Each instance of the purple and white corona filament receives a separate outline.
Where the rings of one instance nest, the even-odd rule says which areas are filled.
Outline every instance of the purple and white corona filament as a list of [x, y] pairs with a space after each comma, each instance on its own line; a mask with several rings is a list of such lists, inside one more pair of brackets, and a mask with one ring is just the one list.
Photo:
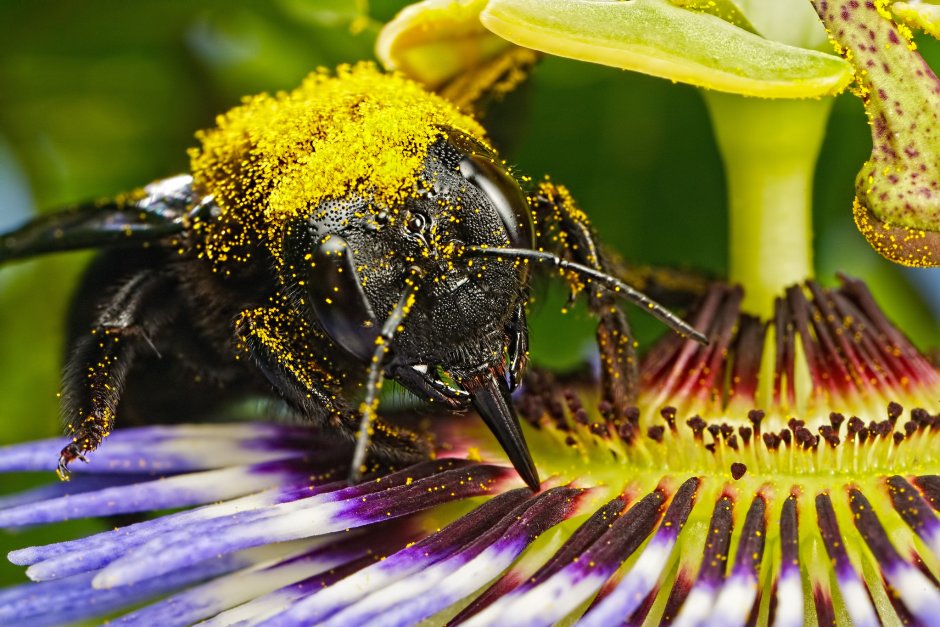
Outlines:
[[[172, 510], [165, 514], [77, 540], [22, 549], [9, 554], [35, 582], [0, 591], [0, 623], [50, 625], [118, 614], [116, 624], [147, 625], [408, 625], [418, 623], [552, 625], [564, 620], [587, 626], [670, 622], [675, 625], [834, 624], [848, 616], [856, 624], [932, 624], [940, 614], [940, 373], [881, 313], [862, 283], [843, 277], [841, 287], [795, 286], [776, 304], [774, 319], [765, 322], [739, 313], [740, 291], [717, 284], [704, 295], [692, 316], [715, 339], [707, 348], [668, 337], [650, 351], [642, 366], [644, 389], [637, 407], [620, 412], [598, 399], [592, 382], [534, 372], [517, 399], [536, 461], [546, 478], [540, 493], [529, 492], [510, 468], [485, 461], [500, 458], [496, 444], [471, 422], [444, 416], [432, 421], [440, 447], [439, 459], [381, 473], [352, 488], [343, 479], [350, 450], [338, 450], [313, 430], [264, 423], [119, 429], [71, 481], [3, 497], [0, 524], [14, 528], [78, 518]], [[0, 471], [53, 471], [58, 440], [7, 447], [0, 452]]]

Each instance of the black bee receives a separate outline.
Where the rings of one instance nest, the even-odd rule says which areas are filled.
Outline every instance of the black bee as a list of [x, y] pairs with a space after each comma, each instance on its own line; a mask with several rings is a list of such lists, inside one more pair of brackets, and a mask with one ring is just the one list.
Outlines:
[[524, 481], [535, 490], [540, 483], [510, 398], [526, 367], [529, 266], [536, 262], [559, 268], [575, 291], [585, 289], [597, 317], [607, 396], [621, 404], [631, 397], [635, 384], [632, 339], [616, 298], [634, 301], [677, 331], [703, 341], [703, 337], [664, 308], [609, 275], [586, 219], [563, 188], [543, 181], [527, 195], [488, 143], [481, 126], [446, 101], [403, 78], [363, 64], [315, 74], [293, 93], [256, 97], [219, 118], [217, 127], [198, 135], [200, 146], [191, 151], [192, 173], [160, 181], [121, 198], [40, 217], [0, 239], [0, 261], [86, 247], [105, 248], [86, 274], [71, 314], [70, 356], [63, 384], [63, 414], [72, 441], [60, 453], [59, 474], [67, 479], [69, 463], [99, 446], [120, 416], [168, 415], [194, 419], [239, 396], [273, 390], [300, 415], [358, 441], [351, 471], [358, 478], [368, 450], [393, 462], [423, 454], [418, 436], [375, 418], [382, 378], [391, 378], [423, 399], [457, 410], [471, 405], [483, 417]]

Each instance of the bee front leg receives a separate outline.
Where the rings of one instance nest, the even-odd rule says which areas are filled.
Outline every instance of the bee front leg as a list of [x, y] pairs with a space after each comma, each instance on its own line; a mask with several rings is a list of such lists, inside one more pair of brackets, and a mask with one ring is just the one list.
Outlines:
[[[276, 307], [265, 307], [242, 312], [235, 324], [235, 341], [241, 352], [247, 354], [284, 401], [300, 414], [322, 427], [332, 429], [345, 440], [352, 442], [356, 440], [360, 422], [359, 411], [348, 406], [335, 374], [339, 370], [330, 360], [331, 350], [323, 350], [323, 346], [329, 346], [328, 339], [301, 317], [292, 315]], [[370, 450], [376, 458], [393, 463], [413, 463], [427, 458], [428, 452], [425, 442], [414, 432], [377, 420]]]
[[123, 393], [127, 374], [141, 348], [149, 347], [156, 351], [151, 339], [177, 314], [174, 296], [175, 285], [170, 279], [152, 271], [137, 273], [124, 283], [97, 314], [91, 332], [77, 341], [66, 369], [63, 384], [63, 420], [73, 441], [61, 450], [57, 473], [62, 480], [69, 478], [68, 465], [76, 459], [85, 460], [84, 454], [96, 449], [113, 428], [116, 409]]
[[[538, 243], [543, 249], [553, 251], [565, 258], [608, 274], [611, 270], [586, 215], [576, 204], [566, 188], [544, 179], [530, 196], [536, 226]], [[596, 334], [601, 360], [602, 385], [606, 399], [616, 408], [623, 409], [635, 402], [639, 384], [638, 363], [636, 348], [628, 322], [617, 300], [607, 289], [595, 283], [587, 287], [588, 307], [599, 320]], [[566, 276], [573, 295], [585, 288], [579, 277]]]

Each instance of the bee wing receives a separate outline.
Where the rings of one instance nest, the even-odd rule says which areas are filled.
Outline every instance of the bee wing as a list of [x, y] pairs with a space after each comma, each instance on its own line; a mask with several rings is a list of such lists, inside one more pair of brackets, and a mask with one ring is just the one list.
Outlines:
[[207, 211], [211, 201], [198, 203], [194, 208], [191, 176], [185, 175], [159, 181], [128, 197], [81, 205], [62, 211], [39, 216], [15, 230], [0, 236], [0, 263], [49, 253], [81, 249], [126, 245], [134, 245], [163, 238], [181, 232], [187, 220]]

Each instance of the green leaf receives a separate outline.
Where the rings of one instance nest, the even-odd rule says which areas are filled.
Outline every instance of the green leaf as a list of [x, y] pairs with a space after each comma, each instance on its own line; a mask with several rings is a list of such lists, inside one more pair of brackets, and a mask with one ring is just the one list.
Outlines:
[[605, 0], [492, 0], [480, 16], [483, 24], [497, 34], [517, 44], [552, 54], [627, 69], [720, 91], [771, 98], [811, 98], [839, 93], [852, 81], [850, 65], [836, 56], [770, 41], [712, 15], [682, 9], [665, 0], [632, 0], [620, 2]]

